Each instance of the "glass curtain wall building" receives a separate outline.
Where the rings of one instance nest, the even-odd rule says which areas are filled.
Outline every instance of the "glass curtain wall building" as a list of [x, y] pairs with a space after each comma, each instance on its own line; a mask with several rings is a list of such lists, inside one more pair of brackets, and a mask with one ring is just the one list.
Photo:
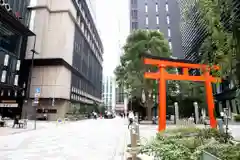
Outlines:
[[[201, 62], [201, 53], [198, 51], [201, 45], [207, 36], [207, 32], [206, 27], [198, 9], [196, 4], [198, 0], [178, 0], [180, 8], [181, 18], [181, 23], [180, 28], [182, 35], [182, 41], [183, 51], [185, 55], [185, 59], [191, 60], [191, 61], [199, 63]], [[215, 106], [218, 114], [224, 108], [229, 107], [232, 113], [240, 113], [240, 104], [234, 95], [236, 95], [236, 90], [238, 89], [234, 85], [233, 81], [229, 81], [226, 77], [219, 86], [213, 85], [216, 102]], [[233, 31], [234, 26], [239, 23], [240, 13], [240, 1], [236, 0], [232, 0], [232, 19], [223, 15], [222, 17], [222, 21], [226, 30]], [[201, 73], [195, 70], [191, 73], [195, 74], [199, 74]]]
[[110, 76], [104, 76], [103, 80], [103, 84], [102, 99], [104, 105], [108, 110], [113, 111], [115, 110], [115, 81], [114, 77]]

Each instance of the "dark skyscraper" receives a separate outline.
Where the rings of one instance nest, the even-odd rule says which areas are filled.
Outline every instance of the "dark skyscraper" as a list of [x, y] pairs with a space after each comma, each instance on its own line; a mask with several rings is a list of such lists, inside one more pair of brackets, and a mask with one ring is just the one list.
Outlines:
[[146, 29], [157, 30], [163, 33], [166, 39], [168, 39], [170, 48], [173, 52], [173, 56], [179, 58], [184, 58], [184, 53], [183, 55], [181, 36], [179, 24], [180, 22], [180, 14], [179, 7], [177, 1], [178, 0], [131, 0], [130, 3], [130, 25], [131, 31], [137, 29]]
[[12, 118], [16, 116], [21, 114], [23, 102], [24, 98], [26, 94], [26, 81], [24, 81], [24, 77], [23, 73], [26, 72], [22, 67], [24, 61], [27, 41], [28, 37], [36, 35], [33, 32], [29, 30], [28, 25], [29, 27], [30, 12], [27, 7], [29, 6], [29, 0], [24, 0], [20, 1], [14, 0], [1, 0], [0, 3], [0, 67], [0, 74], [1, 78], [0, 85], [0, 115], [3, 117], [8, 117]]

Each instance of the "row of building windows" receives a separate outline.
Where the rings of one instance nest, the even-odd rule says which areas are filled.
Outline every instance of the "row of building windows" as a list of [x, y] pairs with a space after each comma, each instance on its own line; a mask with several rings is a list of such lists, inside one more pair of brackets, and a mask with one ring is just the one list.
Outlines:
[[[72, 75], [72, 92], [82, 95], [84, 95], [84, 96], [93, 98], [96, 97], [100, 99], [101, 99], [101, 90], [97, 89], [91, 85], [88, 81], [84, 80], [84, 79], [73, 74]], [[91, 97], [92, 96], [94, 97]]]
[[116, 90], [116, 104], [123, 104], [124, 103], [124, 99], [125, 95], [123, 87], [117, 87]]
[[[169, 9], [168, 3], [166, 2], [165, 6], [166, 14], [167, 12], [166, 16], [167, 14], [166, 19], [166, 21], [168, 25], [168, 33], [169, 45], [170, 49], [172, 49], [171, 34], [170, 24]], [[148, 12], [148, 5], [146, 1], [145, 6], [145, 10], [146, 14], [145, 21], [146, 28], [148, 28], [149, 23], [149, 19], [147, 14]], [[159, 15], [158, 11], [159, 13], [159, 6], [157, 2], [156, 2], [155, 6], [155, 10], [157, 15], [156, 16], [156, 24], [159, 25], [160, 21], [159, 23], [159, 18], [158, 13]], [[132, 12], [132, 19], [137, 19], [137, 10], [133, 9]], [[138, 27], [138, 23], [134, 21], [133, 23], [132, 21], [132, 29], [137, 29]]]
[[[96, 38], [96, 32], [98, 32], [94, 30], [93, 26], [90, 22], [89, 18], [87, 17], [81, 0], [76, 0], [77, 4], [78, 4], [81, 15], [77, 12], [77, 19], [78, 23], [80, 26], [82, 33], [83, 31], [84, 36], [87, 40], [90, 45], [90, 46], [94, 53], [97, 57], [99, 61], [102, 61], [103, 48], [101, 43], [100, 45], [100, 38]], [[89, 14], [90, 16], [90, 11]]]
[[0, 58], [1, 76], [1, 82], [6, 84], [18, 86], [18, 82], [19, 78], [18, 72], [20, 69], [20, 65], [21, 61], [16, 58], [15, 56], [11, 56], [4, 51], [4, 49], [0, 49]]
[[1, 90], [0, 93], [1, 98], [2, 97], [6, 96], [10, 97], [11, 96], [17, 97], [19, 93], [21, 96], [25, 96], [25, 91], [23, 90], [24, 91], [10, 90]]
[[83, 97], [75, 94], [71, 94], [71, 99], [75, 101], [78, 101], [84, 103], [93, 104], [94, 102], [93, 101]]
[[77, 29], [76, 28], [75, 34], [73, 60], [73, 67], [84, 77], [88, 80], [93, 87], [95, 89], [99, 92], [101, 89], [101, 81], [98, 80], [102, 78], [102, 69], [101, 64], [94, 55], [92, 51], [89, 46], [88, 42], [83, 38], [83, 34]]
[[171, 38], [171, 34], [170, 23], [169, 10], [168, 4], [166, 1], [165, 8], [167, 14], [166, 19], [168, 27], [168, 35], [169, 43], [169, 47], [172, 51], [172, 45]]
[[[156, 13], [160, 12], [159, 11], [159, 8], [158, 3], [156, 3], [155, 8]], [[148, 13], [148, 4], [145, 4], [145, 12]]]

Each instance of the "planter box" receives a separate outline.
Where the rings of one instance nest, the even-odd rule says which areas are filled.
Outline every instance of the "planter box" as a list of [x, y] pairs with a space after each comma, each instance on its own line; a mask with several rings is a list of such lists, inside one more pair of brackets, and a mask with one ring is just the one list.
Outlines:
[[222, 160], [217, 157], [205, 151], [203, 151], [201, 160]]

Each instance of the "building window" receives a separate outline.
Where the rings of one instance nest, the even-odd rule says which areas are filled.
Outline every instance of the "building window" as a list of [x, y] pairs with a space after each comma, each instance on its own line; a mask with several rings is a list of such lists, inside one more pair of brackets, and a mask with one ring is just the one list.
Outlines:
[[156, 24], [159, 24], [159, 16], [156, 16]]
[[145, 11], [147, 14], [148, 10], [148, 6], [149, 5], [145, 4]]
[[171, 51], [172, 49], [172, 42], [169, 42], [169, 47]]
[[19, 75], [15, 75], [14, 81], [14, 85], [17, 86], [18, 86], [18, 83]]
[[157, 31], [160, 32], [160, 29], [158, 27]]
[[148, 25], [148, 17], [146, 17], [145, 22], [146, 25]]
[[170, 24], [170, 19], [168, 15], [167, 18], [167, 24]]
[[138, 22], [132, 22], [132, 28], [133, 30], [138, 28]]
[[7, 54], [6, 53], [4, 60], [4, 66], [8, 66], [9, 59], [9, 55]]
[[138, 11], [136, 10], [132, 10], [131, 13], [132, 11], [131, 15], [132, 13], [132, 18], [135, 19], [137, 19], [138, 15]]
[[137, 4], [137, 0], [131, 0], [131, 4], [135, 4], [136, 5]]
[[3, 82], [3, 84], [6, 80], [6, 76], [7, 72], [8, 71], [4, 70], [2, 72], [1, 78], [1, 82]]
[[156, 2], [156, 6], [155, 9], [157, 13], [158, 11], [158, 4]]
[[168, 4], [166, 4], [166, 11], [169, 12]]
[[168, 29], [168, 36], [170, 39], [171, 35], [171, 31], [169, 27]]

